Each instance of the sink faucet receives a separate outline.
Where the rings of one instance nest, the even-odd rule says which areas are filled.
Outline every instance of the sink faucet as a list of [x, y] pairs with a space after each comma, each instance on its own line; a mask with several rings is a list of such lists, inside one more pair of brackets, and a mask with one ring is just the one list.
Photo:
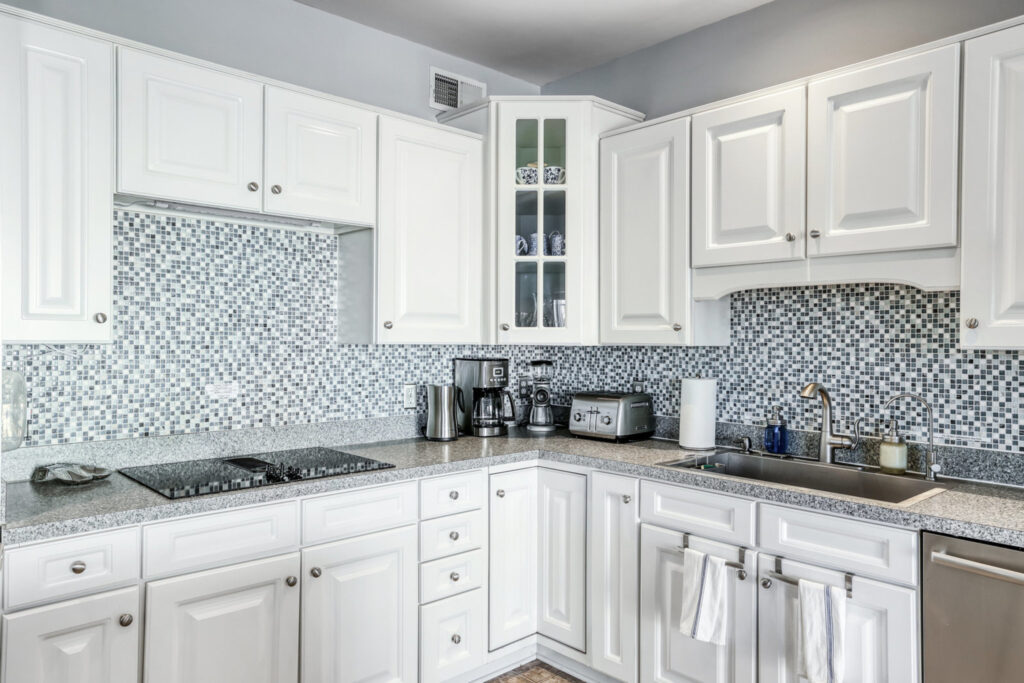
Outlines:
[[820, 398], [822, 402], [822, 425], [820, 438], [819, 457], [820, 462], [830, 464], [834, 462], [835, 451], [839, 449], [853, 449], [858, 446], [860, 439], [859, 425], [862, 419], [857, 420], [854, 428], [855, 436], [839, 434], [834, 431], [832, 416], [832, 405], [830, 395], [822, 384], [812, 382], [803, 387], [799, 395], [804, 399]]
[[928, 420], [929, 446], [925, 456], [925, 476], [927, 481], [936, 481], [936, 474], [941, 471], [941, 467], [936, 461], [934, 447], [933, 415], [931, 406], [927, 401], [918, 395], [910, 393], [903, 393], [890, 398], [885, 404], [885, 408], [889, 408], [896, 400], [907, 398], [919, 401], [926, 409]]

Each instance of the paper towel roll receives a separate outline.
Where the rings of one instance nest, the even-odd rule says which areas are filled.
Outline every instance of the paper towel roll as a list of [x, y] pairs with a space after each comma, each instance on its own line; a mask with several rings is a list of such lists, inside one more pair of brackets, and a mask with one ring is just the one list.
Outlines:
[[679, 438], [680, 447], [693, 450], [711, 449], [715, 447], [716, 403], [717, 380], [700, 378], [683, 378], [681, 382]]

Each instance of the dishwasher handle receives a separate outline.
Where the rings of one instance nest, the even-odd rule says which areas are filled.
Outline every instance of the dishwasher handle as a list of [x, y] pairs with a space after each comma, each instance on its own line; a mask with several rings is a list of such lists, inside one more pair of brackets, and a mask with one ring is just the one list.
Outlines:
[[940, 551], [932, 551], [930, 559], [932, 563], [946, 567], [960, 570], [1018, 585], [1024, 586], [1024, 573], [963, 558], [947, 554]]

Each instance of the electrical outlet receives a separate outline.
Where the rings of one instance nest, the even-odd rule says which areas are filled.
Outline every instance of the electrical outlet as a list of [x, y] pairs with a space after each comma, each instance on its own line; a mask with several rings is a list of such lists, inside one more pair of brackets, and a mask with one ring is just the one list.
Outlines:
[[417, 386], [416, 384], [409, 383], [405, 383], [403, 389], [403, 408], [408, 409], [416, 408], [417, 402], [416, 394]]
[[236, 398], [239, 394], [239, 387], [237, 382], [225, 382], [223, 383], [213, 383], [205, 385], [205, 391], [210, 398], [217, 399], [231, 399]]

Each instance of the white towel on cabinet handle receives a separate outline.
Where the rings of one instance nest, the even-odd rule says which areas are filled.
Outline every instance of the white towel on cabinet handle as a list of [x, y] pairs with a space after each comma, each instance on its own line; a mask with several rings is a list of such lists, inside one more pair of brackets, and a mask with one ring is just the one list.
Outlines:
[[683, 552], [683, 561], [680, 622], [679, 626], [681, 634], [699, 641], [722, 645], [726, 644], [728, 611], [727, 596], [727, 568], [724, 560], [687, 547]]
[[843, 589], [807, 580], [799, 579], [800, 647], [802, 654], [803, 673], [810, 683], [842, 683], [845, 666], [844, 638], [845, 634], [846, 594]]

